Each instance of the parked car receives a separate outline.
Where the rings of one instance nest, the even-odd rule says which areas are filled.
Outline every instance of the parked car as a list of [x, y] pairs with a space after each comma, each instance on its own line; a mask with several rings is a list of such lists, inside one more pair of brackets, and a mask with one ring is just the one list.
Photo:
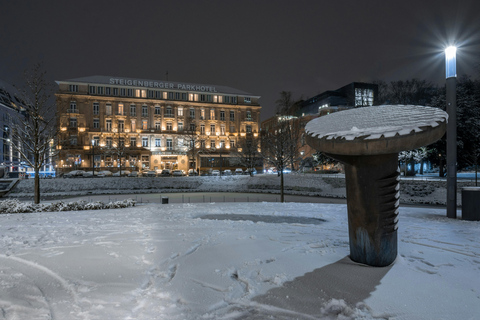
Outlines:
[[111, 171], [105, 170], [101, 171], [99, 171], [96, 175], [99, 177], [106, 177], [111, 176], [113, 175]]
[[214, 176], [220, 176], [220, 171], [218, 170], [212, 170], [212, 171], [211, 175]]
[[227, 169], [223, 171], [223, 175], [232, 175], [232, 171], [229, 169]]
[[120, 172], [122, 176], [126, 176], [131, 173], [129, 170], [122, 170], [121, 172], [119, 171], [116, 172], [111, 175], [115, 177], [120, 177]]
[[257, 173], [257, 170], [254, 168], [249, 169], [245, 170], [245, 174], [254, 175], [258, 174]]
[[140, 176], [138, 171], [134, 171], [130, 172], [127, 176], [130, 177], [138, 177]]
[[189, 169], [188, 174], [188, 176], [198, 176], [198, 172], [194, 169]]
[[157, 175], [156, 171], [150, 170], [151, 171], [147, 171], [144, 175], [144, 176], [149, 177], [156, 177]]
[[176, 169], [178, 170], [173, 170], [172, 175], [173, 176], [184, 176], [185, 174], [183, 170], [182, 170]]
[[242, 175], [243, 173], [243, 169], [239, 168], [236, 168], [235, 171], [235, 175]]
[[64, 179], [65, 178], [82, 177], [85, 172], [84, 170], [75, 170], [71, 171], [63, 175]]
[[163, 169], [161, 175], [162, 176], [170, 176], [171, 174], [171, 173], [169, 169]]
[[92, 171], [87, 171], [83, 173], [82, 176], [83, 177], [92, 177], [97, 175], [97, 172], [93, 173]]
[[290, 173], [293, 171], [289, 168], [284, 168], [283, 171], [284, 174]]

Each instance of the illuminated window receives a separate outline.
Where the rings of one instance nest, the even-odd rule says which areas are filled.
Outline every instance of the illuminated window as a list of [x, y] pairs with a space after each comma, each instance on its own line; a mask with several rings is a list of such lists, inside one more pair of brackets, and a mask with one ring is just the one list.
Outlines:
[[172, 127], [172, 123], [171, 122], [167, 122], [166, 130], [170, 130], [169, 131], [173, 130]]
[[203, 120], [205, 119], [205, 110], [203, 109], [201, 109], [200, 119]]
[[148, 128], [148, 120], [142, 120], [142, 128], [143, 130], [147, 130]]
[[106, 112], [105, 110], [106, 115], [111, 115], [112, 113], [112, 106], [111, 104], [107, 104], [106, 107]]
[[136, 130], [136, 120], [131, 120], [131, 132], [135, 132]]
[[118, 106], [118, 115], [123, 115], [124, 113], [124, 107], [123, 103], [119, 103]]
[[189, 94], [188, 97], [189, 102], [190, 101], [194, 101], [194, 94]]
[[215, 120], [215, 111], [216, 110], [212, 109], [210, 111], [210, 120]]
[[221, 125], [221, 135], [225, 135], [225, 125]]
[[98, 136], [94, 136], [93, 139], [93, 145], [95, 146], [99, 146], [99, 144], [100, 138]]
[[163, 99], [168, 99], [168, 93], [167, 92], [164, 92], [162, 93]]
[[221, 148], [225, 148], [225, 140], [220, 140], [219, 148], [220, 147]]
[[374, 95], [374, 91], [371, 89], [367, 89], [355, 88], [355, 106], [371, 106], [373, 105]]
[[178, 116], [183, 116], [183, 107], [178, 107], [177, 113], [178, 111]]

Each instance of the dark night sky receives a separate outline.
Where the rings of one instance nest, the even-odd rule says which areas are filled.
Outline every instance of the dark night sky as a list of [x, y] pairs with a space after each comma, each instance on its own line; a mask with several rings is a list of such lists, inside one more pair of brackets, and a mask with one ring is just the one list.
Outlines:
[[441, 84], [444, 78], [444, 63], [443, 48], [454, 41], [459, 47], [457, 73], [474, 75], [473, 66], [480, 61], [480, 0], [350, 1], [283, 1], [227, 1], [70, 1], [66, 0], [24, 1], [0, 0], [0, 78], [13, 84], [19, 83], [24, 69], [33, 63], [42, 60], [51, 80], [61, 80], [92, 75], [103, 75], [160, 80], [166, 80], [165, 74], [168, 69], [170, 81], [188, 82], [229, 86], [262, 96], [262, 121], [274, 114], [276, 101], [281, 91], [292, 91], [294, 98], [307, 98], [327, 90], [335, 89], [354, 81], [425, 79]]

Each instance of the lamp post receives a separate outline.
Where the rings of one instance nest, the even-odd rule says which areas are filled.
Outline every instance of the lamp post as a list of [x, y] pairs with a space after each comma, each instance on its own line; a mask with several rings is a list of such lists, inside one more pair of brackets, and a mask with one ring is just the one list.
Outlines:
[[447, 218], [456, 218], [457, 202], [457, 149], [456, 114], [456, 47], [452, 46], [445, 49], [446, 67], [446, 110], [448, 115], [447, 134]]
[[94, 159], [95, 155], [94, 154], [95, 141], [96, 140], [92, 139], [92, 176], [94, 176]]

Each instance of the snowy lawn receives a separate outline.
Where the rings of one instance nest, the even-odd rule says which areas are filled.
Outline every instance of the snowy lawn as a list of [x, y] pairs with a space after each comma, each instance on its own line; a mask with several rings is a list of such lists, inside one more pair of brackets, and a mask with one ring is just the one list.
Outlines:
[[394, 265], [384, 268], [375, 268], [354, 264], [348, 258], [347, 210], [345, 205], [321, 204], [237, 203], [203, 204], [153, 204], [121, 209], [68, 212], [52, 212], [0, 215], [0, 319], [319, 319], [477, 319], [480, 314], [480, 223], [446, 219], [444, 209], [401, 207], [399, 219], [399, 255]]

